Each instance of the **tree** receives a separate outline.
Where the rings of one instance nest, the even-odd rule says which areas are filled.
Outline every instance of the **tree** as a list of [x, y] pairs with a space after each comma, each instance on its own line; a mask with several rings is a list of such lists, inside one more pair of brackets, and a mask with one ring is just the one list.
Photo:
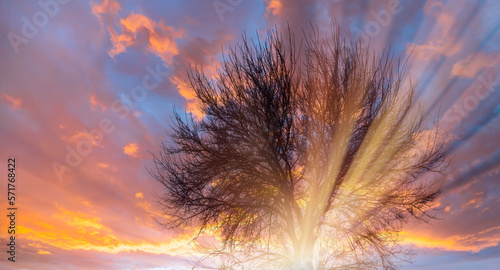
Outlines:
[[400, 259], [405, 259], [412, 251], [398, 244], [398, 234], [403, 224], [411, 218], [426, 220], [433, 217], [433, 202], [440, 192], [439, 175], [433, 173], [442, 171], [444, 154], [437, 138], [437, 121], [428, 129], [421, 107], [413, 101], [415, 86], [408, 77], [406, 62], [396, 61], [390, 53], [377, 54], [361, 47], [359, 43], [347, 43], [334, 27], [330, 36], [324, 37], [317, 32], [304, 37], [304, 55], [297, 52], [293, 35], [289, 30], [285, 39], [277, 30], [268, 31], [267, 39], [254, 41], [244, 37], [241, 45], [230, 48], [215, 76], [207, 77], [201, 68], [193, 68], [188, 72], [190, 85], [195, 91], [205, 117], [198, 120], [174, 113], [174, 123], [161, 152], [154, 156], [156, 167], [150, 172], [164, 187], [164, 194], [159, 197], [167, 218], [161, 222], [168, 228], [196, 228], [198, 233], [211, 232], [219, 238], [220, 244], [212, 243], [206, 256], [196, 266], [210, 267], [209, 261], [215, 258], [221, 264], [237, 267], [248, 265], [255, 269], [394, 269]]

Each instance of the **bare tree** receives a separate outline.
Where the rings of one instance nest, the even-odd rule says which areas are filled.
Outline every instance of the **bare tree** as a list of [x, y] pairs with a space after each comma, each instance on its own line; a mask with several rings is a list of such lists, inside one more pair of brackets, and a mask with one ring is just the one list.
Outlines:
[[422, 111], [414, 101], [414, 84], [408, 79], [406, 62], [395, 61], [389, 53], [377, 54], [361, 47], [358, 43], [347, 43], [334, 28], [329, 37], [322, 37], [317, 32], [304, 38], [304, 55], [297, 52], [293, 36], [289, 30], [285, 39], [278, 31], [269, 31], [266, 39], [254, 41], [244, 37], [242, 44], [230, 49], [215, 77], [207, 77], [199, 67], [189, 71], [190, 85], [195, 90], [205, 117], [198, 121], [175, 114], [175, 124], [169, 134], [170, 142], [163, 143], [163, 151], [154, 157], [156, 165], [151, 174], [164, 186], [164, 193], [160, 198], [167, 218], [161, 222], [169, 228], [194, 227], [200, 233], [209, 232], [218, 237], [218, 241], [212, 241], [206, 255], [195, 266], [206, 267], [221, 265], [252, 269], [395, 269], [398, 262], [412, 252], [398, 244], [398, 233], [409, 218], [427, 219], [431, 217], [432, 204], [440, 192], [439, 176], [428, 172], [441, 172], [444, 155], [436, 138], [437, 124], [425, 129]]

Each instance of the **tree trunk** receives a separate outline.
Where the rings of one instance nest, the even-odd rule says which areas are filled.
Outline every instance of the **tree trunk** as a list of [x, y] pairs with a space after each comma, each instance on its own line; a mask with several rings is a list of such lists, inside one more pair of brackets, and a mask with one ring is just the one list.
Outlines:
[[308, 233], [305, 233], [302, 235], [298, 244], [294, 249], [294, 258], [293, 263], [290, 270], [313, 270], [313, 256], [314, 240], [312, 232]]

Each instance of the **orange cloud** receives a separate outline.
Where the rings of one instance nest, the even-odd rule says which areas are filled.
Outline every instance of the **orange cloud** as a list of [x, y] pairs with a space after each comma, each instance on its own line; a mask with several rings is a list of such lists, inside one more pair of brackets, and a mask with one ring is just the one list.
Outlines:
[[141, 198], [142, 199], [143, 197], [143, 193], [141, 192], [139, 192], [135, 194], [135, 198]]
[[92, 94], [90, 97], [90, 101], [92, 105], [92, 109], [93, 109], [97, 106], [100, 106], [102, 111], [105, 111], [106, 109], [106, 107], [103, 102], [99, 100], [95, 94]]
[[[49, 217], [44, 217], [37, 214], [31, 215], [29, 220], [26, 220], [22, 226], [18, 226], [18, 233], [22, 235], [23, 239], [30, 241], [36, 241], [45, 245], [43, 251], [40, 244], [31, 244], [31, 246], [39, 249], [38, 254], [51, 254], [50, 250], [50, 246], [68, 250], [91, 250], [114, 254], [122, 252], [144, 252], [154, 254], [165, 254], [173, 256], [187, 254], [187, 248], [191, 243], [194, 233], [192, 232], [180, 235], [168, 241], [165, 239], [157, 241], [140, 240], [136, 241], [126, 239], [122, 239], [113, 234], [111, 229], [103, 225], [99, 219], [79, 212], [73, 212], [59, 207], [60, 212]], [[45, 222], [50, 221], [50, 225]]]
[[469, 235], [456, 235], [444, 238], [436, 237], [429, 233], [420, 233], [408, 231], [404, 231], [400, 233], [401, 238], [403, 243], [408, 244], [413, 244], [418, 247], [427, 248], [436, 248], [451, 251], [457, 251], [478, 252], [483, 249], [490, 247], [497, 246], [500, 241], [500, 226], [491, 228]]
[[267, 13], [271, 13], [273, 15], [277, 15], [281, 14], [283, 8], [283, 4], [281, 1], [277, 0], [272, 0], [267, 3], [266, 11]]
[[179, 92], [186, 100], [187, 102], [186, 106], [186, 110], [194, 115], [196, 119], [200, 119], [204, 117], [204, 113], [198, 108], [198, 102], [196, 98], [196, 94], [194, 90], [185, 82], [178, 78], [174, 76], [173, 78], [172, 76], [171, 82], [176, 85]]
[[491, 55], [493, 54], [487, 54], [481, 51], [480, 52], [474, 53], [470, 55], [466, 58], [461, 60], [454, 64], [451, 73], [454, 76], [458, 76], [462, 77], [471, 78], [475, 77], [482, 69], [490, 67], [497, 67], [500, 63], [500, 58], [497, 54]]
[[21, 108], [22, 100], [20, 99], [21, 98], [17, 99], [11, 96], [4, 93], [2, 93], [4, 100], [6, 100], [9, 104], [12, 109], [19, 109]]
[[114, 56], [126, 51], [126, 48], [132, 45], [133, 43], [133, 39], [131, 36], [125, 35], [119, 35], [115, 30], [111, 30], [111, 27], [108, 27], [111, 37], [110, 41], [111, 40], [113, 47], [108, 53], [111, 57], [115, 57]]
[[118, 26], [121, 30], [121, 34], [118, 34], [114, 28], [108, 26], [108, 31], [110, 32], [113, 48], [109, 51], [109, 55], [113, 57], [121, 53], [126, 51], [127, 47], [140, 43], [138, 33], [143, 30], [146, 32], [145, 38], [146, 48], [148, 51], [162, 58], [165, 62], [170, 63], [171, 57], [179, 53], [175, 39], [181, 37], [184, 31], [180, 30], [176, 31], [174, 27], [165, 25], [163, 21], [156, 22], [144, 15], [132, 13], [120, 20]]
[[[408, 244], [413, 244], [419, 247], [430, 248], [438, 248], [448, 250], [457, 250], [458, 246], [455, 246], [456, 241], [449, 239], [436, 239], [432, 237], [421, 235], [406, 231], [400, 233], [403, 243]], [[462, 248], [458, 250], [463, 250]]]
[[37, 243], [28, 243], [28, 246], [31, 246], [37, 248], [41, 248], [41, 245]]
[[464, 209], [470, 206], [475, 208], [479, 208], [482, 204], [482, 197], [480, 196], [475, 198], [474, 198], [468, 201], [463, 203], [461, 207], [463, 209]]
[[[146, 44], [146, 50], [162, 58], [166, 63], [170, 63], [172, 56], [179, 54], [175, 39], [180, 38], [183, 34], [182, 30], [175, 30], [174, 27], [165, 25], [163, 20], [156, 22], [142, 14], [130, 13], [125, 17], [120, 19], [118, 14], [122, 9], [121, 5], [117, 1], [111, 0], [105, 0], [99, 4], [91, 2], [92, 13], [96, 16], [103, 26], [107, 24], [106, 29], [110, 34], [110, 38], [113, 48], [107, 53], [112, 57], [124, 52], [129, 47], [140, 44]], [[144, 35], [137, 35], [140, 33]]]
[[124, 153], [130, 156], [135, 157], [136, 157], [137, 152], [138, 150], [138, 146], [134, 143], [128, 143], [123, 149]]
[[96, 146], [96, 145], [101, 147], [103, 146], [99, 144], [102, 139], [103, 138], [100, 138], [98, 134], [94, 134], [80, 131], [77, 131], [76, 133], [69, 137], [62, 136], [62, 140], [63, 140], [67, 142], [74, 143], [78, 144], [79, 142], [86, 141], [91, 142], [92, 146]]
[[62, 213], [58, 214], [55, 215], [55, 217], [63, 221], [68, 225], [79, 228], [85, 228], [102, 229], [103, 227], [100, 223], [100, 219], [98, 218], [91, 218], [87, 215], [77, 212], [73, 212], [66, 210], [62, 208], [58, 208], [60, 209]]

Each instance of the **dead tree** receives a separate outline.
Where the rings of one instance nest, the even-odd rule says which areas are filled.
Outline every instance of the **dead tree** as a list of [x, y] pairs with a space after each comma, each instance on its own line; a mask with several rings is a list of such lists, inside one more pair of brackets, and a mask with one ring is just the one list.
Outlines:
[[362, 47], [357, 43], [347, 43], [334, 28], [330, 36], [322, 37], [317, 32], [303, 39], [304, 54], [301, 59], [290, 30], [285, 39], [278, 31], [269, 31], [266, 39], [254, 41], [244, 37], [242, 44], [230, 49], [216, 75], [208, 78], [199, 67], [189, 70], [190, 85], [195, 91], [205, 117], [199, 121], [175, 114], [175, 124], [169, 134], [170, 141], [164, 143], [162, 152], [154, 156], [156, 167], [151, 170], [152, 174], [165, 188], [160, 200], [167, 218], [161, 222], [169, 228], [195, 228], [199, 233], [208, 232], [219, 237], [220, 244], [214, 243], [198, 264], [207, 268], [211, 259], [236, 267], [249, 265], [251, 269], [392, 269], [410, 252], [399, 245], [397, 237], [403, 223], [410, 218], [426, 219], [431, 217], [432, 204], [440, 192], [439, 175], [432, 174], [442, 169], [444, 154], [436, 137], [437, 122], [430, 129], [424, 125], [422, 110], [414, 101], [414, 84], [408, 79], [406, 62], [395, 61], [390, 53], [378, 54]]

